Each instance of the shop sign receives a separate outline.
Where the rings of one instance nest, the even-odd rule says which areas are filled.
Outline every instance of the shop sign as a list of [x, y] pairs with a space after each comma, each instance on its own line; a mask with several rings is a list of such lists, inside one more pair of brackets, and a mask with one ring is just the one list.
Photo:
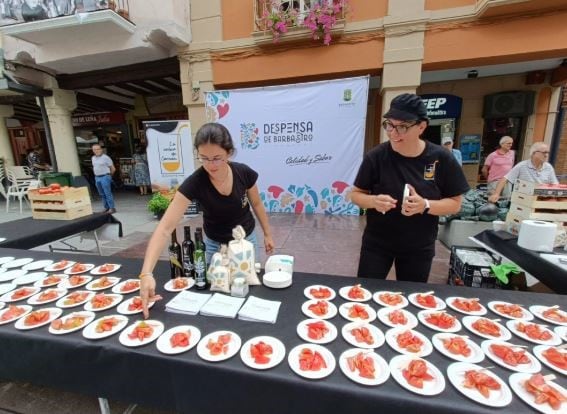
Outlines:
[[461, 152], [462, 156], [463, 164], [478, 164], [480, 161], [481, 139], [481, 135], [477, 134], [472, 135], [462, 135], [459, 139], [460, 146], [459, 148]]
[[121, 124], [125, 122], [125, 118], [124, 113], [120, 112], [104, 112], [100, 113], [91, 113], [78, 115], [72, 117], [72, 121], [73, 127], [77, 127], [97, 125], [112, 125]]
[[462, 105], [462, 98], [454, 95], [444, 94], [429, 94], [425, 95], [420, 95], [426, 107], [428, 116], [431, 119], [455, 119], [460, 118]]

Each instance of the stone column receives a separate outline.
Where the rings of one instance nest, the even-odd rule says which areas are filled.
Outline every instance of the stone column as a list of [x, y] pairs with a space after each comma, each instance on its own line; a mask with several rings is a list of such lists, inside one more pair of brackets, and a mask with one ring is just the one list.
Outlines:
[[12, 105], [0, 105], [0, 157], [4, 158], [7, 166], [11, 166], [15, 165], [15, 161], [13, 155], [10, 139], [8, 131], [6, 124], [6, 119], [12, 117], [14, 114], [14, 110]]
[[74, 92], [60, 89], [53, 89], [53, 95], [45, 98], [45, 105], [47, 114], [49, 119], [55, 154], [57, 160], [59, 172], [70, 172], [75, 176], [80, 175], [80, 165], [71, 117], [71, 113], [77, 106], [76, 96]]

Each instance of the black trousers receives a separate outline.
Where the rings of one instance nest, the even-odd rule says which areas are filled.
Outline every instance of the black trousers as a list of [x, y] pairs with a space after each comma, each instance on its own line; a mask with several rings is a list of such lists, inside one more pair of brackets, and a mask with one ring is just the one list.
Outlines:
[[431, 268], [434, 255], [434, 246], [422, 250], [402, 252], [396, 252], [383, 248], [366, 244], [363, 239], [360, 255], [360, 258], [357, 276], [363, 278], [385, 279], [393, 264], [394, 264], [396, 273], [396, 279], [402, 281], [427, 282]]

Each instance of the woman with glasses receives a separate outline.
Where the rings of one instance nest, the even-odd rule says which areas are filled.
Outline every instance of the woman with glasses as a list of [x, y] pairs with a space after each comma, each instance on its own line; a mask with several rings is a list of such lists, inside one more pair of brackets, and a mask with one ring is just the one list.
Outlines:
[[555, 173], [553, 166], [547, 162], [549, 154], [549, 147], [544, 142], [536, 142], [530, 148], [530, 159], [522, 161], [515, 165], [504, 177], [500, 179], [494, 191], [489, 197], [490, 202], [495, 203], [498, 201], [504, 187], [509, 183], [514, 184], [517, 179], [542, 184], [558, 184], [558, 180]]
[[[462, 196], [469, 188], [461, 168], [451, 153], [440, 146], [419, 138], [428, 125], [427, 111], [420, 97], [414, 94], [403, 94], [394, 98], [382, 124], [390, 140], [375, 147], [365, 155], [354, 184], [351, 200], [360, 207], [367, 209], [367, 224], [363, 234], [358, 273], [358, 277], [385, 279], [390, 269], [394, 263], [397, 280], [427, 282], [434, 254], [439, 216], [453, 214], [460, 210]], [[408, 193], [404, 191], [407, 183]]]
[[256, 184], [258, 173], [244, 164], [229, 161], [235, 150], [231, 136], [227, 128], [217, 123], [207, 123], [197, 131], [194, 144], [201, 166], [181, 184], [172, 201], [150, 240], [140, 276], [141, 280], [141, 294], [144, 310], [144, 316], [148, 316], [147, 304], [155, 295], [155, 280], [151, 272], [177, 224], [191, 201], [198, 201], [203, 211], [203, 223], [206, 260], [209, 264], [212, 255], [219, 250], [221, 244], [227, 244], [232, 238], [232, 231], [235, 226], [242, 225], [247, 235], [247, 239], [257, 247], [254, 217], [250, 209], [251, 206], [263, 230], [265, 252], [270, 255], [273, 251], [274, 245], [267, 215]]

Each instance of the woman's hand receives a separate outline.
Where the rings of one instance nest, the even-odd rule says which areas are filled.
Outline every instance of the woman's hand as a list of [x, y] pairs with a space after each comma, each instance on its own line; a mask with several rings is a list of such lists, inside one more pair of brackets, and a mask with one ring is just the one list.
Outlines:
[[274, 250], [275, 244], [271, 236], [268, 236], [264, 235], [264, 242], [265, 250], [266, 254], [272, 254]]
[[149, 308], [148, 306], [150, 302], [154, 302], [163, 298], [159, 295], [155, 295], [155, 289], [156, 283], [153, 275], [149, 274], [142, 274], [140, 282], [140, 296], [142, 301], [143, 315], [146, 320], [149, 316]]
[[380, 195], [373, 196], [374, 208], [379, 212], [383, 214], [396, 207], [397, 200], [386, 194], [378, 194]]
[[413, 186], [408, 184], [410, 191], [410, 195], [403, 200], [401, 211], [402, 215], [411, 216], [417, 214], [422, 214], [426, 207], [426, 203], [424, 198], [417, 194]]

